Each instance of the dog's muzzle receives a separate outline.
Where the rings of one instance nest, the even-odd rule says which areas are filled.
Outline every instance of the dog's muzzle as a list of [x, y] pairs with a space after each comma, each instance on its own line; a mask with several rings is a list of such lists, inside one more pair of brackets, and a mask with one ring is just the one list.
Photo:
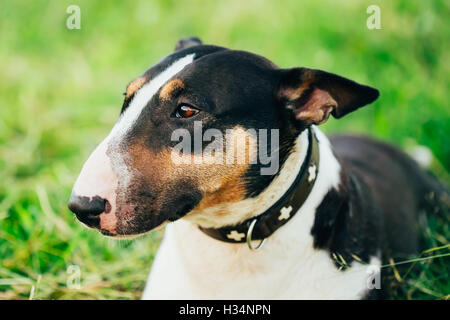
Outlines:
[[109, 235], [115, 235], [117, 224], [116, 207], [116, 190], [118, 183], [117, 175], [113, 172], [110, 160], [106, 153], [108, 143], [106, 138], [94, 151], [85, 163], [75, 184], [68, 204], [69, 209], [74, 213], [78, 219], [89, 227], [99, 229]]

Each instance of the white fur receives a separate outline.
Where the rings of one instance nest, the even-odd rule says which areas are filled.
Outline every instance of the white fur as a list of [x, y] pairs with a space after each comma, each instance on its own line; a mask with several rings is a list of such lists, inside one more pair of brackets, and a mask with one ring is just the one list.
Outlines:
[[[320, 158], [317, 180], [309, 197], [293, 218], [266, 240], [265, 246], [255, 252], [249, 250], [246, 244], [230, 244], [213, 239], [200, 231], [195, 223], [183, 219], [171, 224], [167, 225], [164, 238], [156, 257], [142, 299], [352, 299], [359, 298], [366, 292], [367, 266], [354, 261], [348, 271], [338, 271], [326, 250], [317, 250], [313, 248], [313, 239], [310, 233], [314, 220], [316, 209], [328, 191], [339, 184], [340, 165], [333, 155], [327, 138], [315, 128], [319, 142]], [[285, 183], [293, 180], [304, 158], [301, 153], [308, 148], [301, 136], [297, 141], [296, 151], [289, 157], [279, 176], [286, 180], [274, 180], [266, 194], [280, 195], [291, 184]], [[261, 212], [262, 206], [270, 205], [274, 199], [264, 199], [262, 194], [256, 201], [246, 201], [245, 206], [232, 205], [234, 218], [240, 221], [244, 216], [255, 215]], [[374, 256], [371, 262], [379, 266], [381, 261]], [[209, 223], [199, 218], [195, 221]], [[242, 216], [240, 220], [236, 211]]]
[[429, 168], [433, 160], [433, 155], [431, 151], [428, 147], [418, 145], [413, 148], [410, 153], [411, 157], [422, 167], [426, 169]]
[[[135, 96], [128, 107], [119, 118], [110, 133], [94, 151], [85, 163], [73, 189], [75, 195], [88, 197], [99, 196], [109, 201], [111, 205], [111, 212], [114, 213], [117, 207], [116, 200], [116, 189], [119, 181], [124, 189], [131, 183], [131, 177], [140, 174], [128, 165], [127, 166], [128, 155], [120, 149], [120, 145], [125, 135], [133, 126], [144, 108], [153, 96], [161, 87], [186, 66], [192, 62], [195, 54], [191, 54], [177, 60], [136, 92]], [[112, 231], [116, 222], [114, 214], [101, 215], [102, 228]]]

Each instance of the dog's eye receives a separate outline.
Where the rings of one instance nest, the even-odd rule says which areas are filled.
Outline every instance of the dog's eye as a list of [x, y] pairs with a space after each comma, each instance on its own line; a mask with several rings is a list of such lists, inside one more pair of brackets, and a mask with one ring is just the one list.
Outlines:
[[176, 110], [175, 109], [174, 116], [177, 118], [189, 118], [199, 113], [200, 111], [200, 110], [189, 105], [185, 104], [180, 104]]

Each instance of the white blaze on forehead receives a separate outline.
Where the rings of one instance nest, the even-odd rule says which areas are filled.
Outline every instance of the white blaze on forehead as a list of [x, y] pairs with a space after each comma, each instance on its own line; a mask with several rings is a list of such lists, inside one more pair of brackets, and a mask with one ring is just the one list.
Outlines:
[[181, 71], [182, 69], [193, 61], [195, 54], [190, 54], [176, 61], [137, 91], [133, 99], [130, 103], [129, 106], [120, 117], [109, 135], [113, 137], [122, 136], [128, 132], [138, 118], [144, 108], [156, 92], [175, 75]]

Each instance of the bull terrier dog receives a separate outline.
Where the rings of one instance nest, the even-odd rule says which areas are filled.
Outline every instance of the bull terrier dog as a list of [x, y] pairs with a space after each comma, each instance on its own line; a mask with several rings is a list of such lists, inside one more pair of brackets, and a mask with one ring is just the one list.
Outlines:
[[330, 117], [339, 118], [376, 100], [379, 95], [378, 90], [328, 72], [302, 67], [282, 69], [260, 55], [204, 44], [196, 37], [179, 40], [173, 53], [169, 54], [128, 85], [119, 118], [110, 133], [88, 158], [73, 188], [68, 206], [80, 221], [108, 237], [128, 239], [165, 225], [164, 239], [155, 257], [142, 299], [356, 299], [383, 298], [388, 286], [383, 266], [393, 259], [407, 258], [421, 251], [419, 216], [428, 206], [441, 207], [448, 202], [448, 190], [403, 152], [389, 145], [365, 137], [337, 136], [329, 139], [317, 128]]

